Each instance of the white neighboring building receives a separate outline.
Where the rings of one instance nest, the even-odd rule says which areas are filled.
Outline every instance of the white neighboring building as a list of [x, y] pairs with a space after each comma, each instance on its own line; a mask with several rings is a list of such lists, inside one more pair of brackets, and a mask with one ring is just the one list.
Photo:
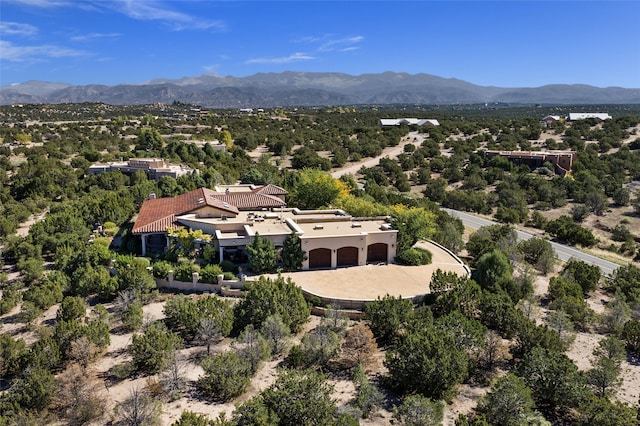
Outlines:
[[568, 119], [569, 121], [573, 121], [593, 118], [599, 121], [603, 121], [605, 120], [612, 119], [612, 117], [607, 113], [569, 113]]
[[407, 118], [396, 118], [394, 119], [381, 119], [379, 123], [383, 126], [398, 126], [402, 124], [415, 125], [422, 126], [426, 125], [433, 126], [439, 126], [438, 120], [434, 119], [429, 119]]

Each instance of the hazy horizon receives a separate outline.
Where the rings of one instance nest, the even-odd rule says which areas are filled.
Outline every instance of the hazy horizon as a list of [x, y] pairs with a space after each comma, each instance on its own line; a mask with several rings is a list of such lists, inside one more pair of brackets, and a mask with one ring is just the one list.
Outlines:
[[308, 72], [336, 72], [354, 75], [391, 72], [421, 73], [462, 80], [481, 86], [514, 87], [538, 87], [550, 84], [583, 84], [598, 87], [640, 88], [640, 41], [637, 36], [637, 18], [640, 14], [640, 2], [572, 1], [557, 2], [513, 1], [443, 2], [439, 1], [407, 2], [374, 1], [320, 2], [180, 1], [131, 0], [83, 1], [61, 0], [3, 0], [0, 6], [0, 86], [35, 80], [79, 85], [96, 84], [141, 84], [157, 78], [176, 79], [210, 73], [225, 76], [243, 77], [259, 73], [291, 71]]

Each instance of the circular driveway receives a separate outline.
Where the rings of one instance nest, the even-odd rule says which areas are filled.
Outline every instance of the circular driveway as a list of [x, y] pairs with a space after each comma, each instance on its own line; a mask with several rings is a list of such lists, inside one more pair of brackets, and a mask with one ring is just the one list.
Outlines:
[[337, 301], [369, 301], [388, 295], [405, 298], [413, 298], [429, 293], [429, 285], [433, 272], [438, 269], [448, 272], [454, 272], [460, 275], [467, 275], [468, 271], [459, 259], [439, 246], [430, 242], [421, 242], [417, 245], [428, 250], [432, 253], [432, 263], [424, 266], [403, 266], [395, 264], [356, 266], [327, 270], [314, 270], [289, 273], [283, 273], [282, 276], [289, 277], [309, 295], [313, 295]]

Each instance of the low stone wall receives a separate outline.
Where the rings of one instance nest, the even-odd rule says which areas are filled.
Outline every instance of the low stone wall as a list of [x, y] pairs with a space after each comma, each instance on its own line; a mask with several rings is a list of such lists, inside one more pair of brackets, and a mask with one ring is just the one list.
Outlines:
[[223, 275], [218, 275], [218, 284], [205, 283], [199, 281], [199, 274], [196, 272], [192, 273], [192, 282], [179, 281], [175, 279], [173, 271], [169, 271], [167, 279], [155, 278], [156, 282], [158, 288], [165, 288], [188, 292], [202, 292], [219, 293], [224, 296], [239, 297], [245, 282], [247, 282], [245, 275], [239, 280], [225, 280]]
[[[364, 311], [354, 310], [341, 309], [340, 311], [344, 313], [350, 320], [357, 321], [364, 319]], [[321, 317], [324, 317], [327, 309], [319, 306], [313, 306], [310, 314]]]
[[[317, 305], [317, 299], [320, 299], [319, 305], [325, 307], [330, 305], [334, 305], [345, 311], [357, 311], [364, 312], [364, 308], [367, 303], [375, 301], [375, 299], [340, 299], [321, 296], [308, 292], [303, 289], [303, 295], [307, 301], [311, 301], [315, 299]], [[406, 300], [411, 300], [415, 303], [419, 303], [424, 299], [424, 294], [412, 297], [402, 298]]]

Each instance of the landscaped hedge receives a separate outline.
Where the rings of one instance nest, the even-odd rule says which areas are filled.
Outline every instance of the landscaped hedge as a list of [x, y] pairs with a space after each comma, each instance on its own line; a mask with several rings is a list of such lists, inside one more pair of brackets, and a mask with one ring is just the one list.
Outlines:
[[396, 256], [395, 261], [401, 264], [405, 265], [414, 266], [430, 264], [432, 261], [432, 254], [430, 251], [418, 248], [411, 248], [401, 253]]

